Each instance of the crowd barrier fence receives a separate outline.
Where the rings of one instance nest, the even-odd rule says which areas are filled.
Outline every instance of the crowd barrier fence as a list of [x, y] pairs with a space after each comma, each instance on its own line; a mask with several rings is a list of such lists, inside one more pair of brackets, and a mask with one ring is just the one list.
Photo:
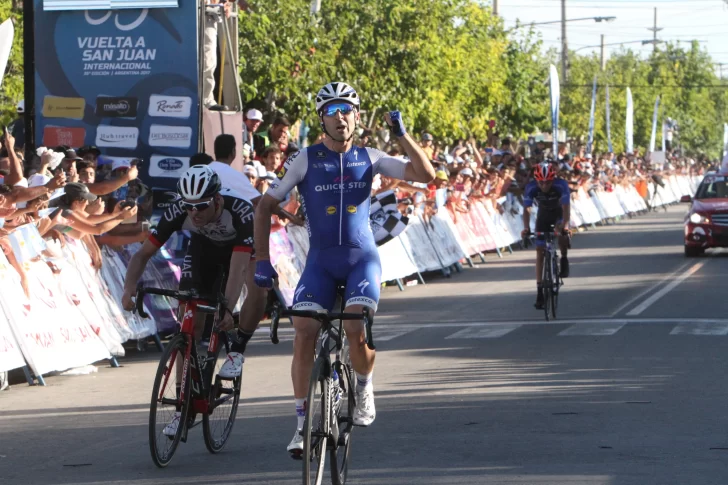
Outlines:
[[[14, 255], [26, 274], [29, 296], [25, 294], [19, 274], [0, 251], [0, 313], [6, 317], [0, 320], [0, 372], [23, 367], [30, 381], [35, 375], [42, 384], [42, 375], [91, 364], [108, 358], [115, 365], [115, 357], [124, 355], [124, 343], [130, 340], [144, 341], [152, 336], [160, 349], [159, 334], [171, 333], [177, 328], [176, 303], [164, 297], [148, 296], [144, 304], [153, 319], [143, 319], [119, 308], [127, 264], [140, 244], [131, 244], [119, 250], [102, 248], [103, 265], [99, 272], [94, 269], [88, 252], [83, 242], [66, 237], [61, 245], [55, 240], [44, 241], [32, 223], [16, 229], [9, 237]], [[379, 248], [382, 267], [382, 281], [394, 281], [404, 290], [403, 279], [416, 275], [420, 282], [425, 283], [422, 273], [437, 271], [449, 274], [478, 258], [485, 262], [485, 252], [499, 252], [520, 241], [523, 207], [516, 196], [509, 194], [498, 205], [488, 198], [471, 202], [468, 213], [458, 213], [456, 222], [443, 207], [433, 217], [411, 216], [406, 230]], [[684, 176], [671, 176], [663, 179], [663, 184], [648, 183], [648, 201], [641, 197], [634, 186], [615, 186], [612, 191], [579, 189], [572, 197], [571, 223], [574, 228], [609, 222], [631, 213], [677, 202], [684, 195], [693, 195], [701, 178]], [[293, 293], [303, 270], [308, 249], [308, 236], [305, 228], [290, 225], [271, 233], [271, 259], [278, 272], [282, 297], [288, 306], [292, 303]], [[176, 288], [180, 275], [180, 241], [175, 239], [151, 260], [143, 276], [146, 285]], [[531, 231], [535, 229], [535, 217], [531, 217]]]

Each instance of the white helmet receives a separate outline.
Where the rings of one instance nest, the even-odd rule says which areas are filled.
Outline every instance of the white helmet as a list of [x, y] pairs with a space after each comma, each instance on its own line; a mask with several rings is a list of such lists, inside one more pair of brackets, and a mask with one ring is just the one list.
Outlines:
[[322, 109], [324, 105], [332, 101], [343, 101], [351, 103], [358, 108], [360, 105], [360, 99], [356, 91], [348, 84], [340, 82], [333, 82], [326, 85], [320, 89], [316, 97], [316, 111], [318, 112]]
[[203, 165], [196, 165], [187, 170], [180, 178], [177, 185], [177, 191], [183, 199], [194, 201], [212, 196], [221, 191], [221, 182], [217, 173], [207, 166]]

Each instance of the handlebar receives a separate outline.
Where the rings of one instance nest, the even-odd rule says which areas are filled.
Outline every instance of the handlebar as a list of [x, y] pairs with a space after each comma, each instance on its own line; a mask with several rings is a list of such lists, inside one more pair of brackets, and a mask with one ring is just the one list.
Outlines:
[[363, 320], [365, 325], [367, 345], [372, 351], [376, 349], [373, 339], [372, 328], [374, 318], [369, 308], [365, 308], [361, 314], [355, 313], [331, 313], [324, 310], [297, 310], [281, 309], [280, 303], [276, 302], [273, 306], [271, 313], [271, 318], [270, 337], [273, 344], [279, 344], [278, 333], [279, 319], [282, 317], [296, 317], [311, 318], [323, 323], [329, 323], [334, 320]]
[[201, 295], [193, 290], [186, 291], [172, 290], [149, 287], [144, 287], [140, 281], [137, 285], [135, 304], [136, 304], [136, 312], [143, 318], [149, 318], [149, 316], [144, 310], [144, 305], [143, 301], [146, 294], [158, 295], [173, 298], [181, 302], [196, 300], [207, 302], [213, 304], [218, 308], [227, 304], [227, 300], [224, 295], [220, 293], [216, 296], [206, 295]]

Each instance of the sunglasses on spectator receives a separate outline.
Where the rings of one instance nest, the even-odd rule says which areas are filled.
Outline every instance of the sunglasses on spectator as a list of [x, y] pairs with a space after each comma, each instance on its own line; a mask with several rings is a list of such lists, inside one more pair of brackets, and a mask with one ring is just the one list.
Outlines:
[[332, 117], [336, 115], [337, 111], [345, 116], [349, 114], [355, 110], [355, 107], [353, 105], [346, 103], [333, 103], [326, 106], [322, 109], [324, 116]]
[[201, 202], [193, 203], [182, 201], [181, 204], [181, 208], [186, 211], [202, 211], [206, 209], [212, 205], [213, 199], [207, 201]]

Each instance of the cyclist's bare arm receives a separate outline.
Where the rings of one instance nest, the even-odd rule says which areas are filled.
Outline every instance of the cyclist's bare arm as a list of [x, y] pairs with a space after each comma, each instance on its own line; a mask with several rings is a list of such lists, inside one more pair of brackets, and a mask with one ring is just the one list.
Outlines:
[[259, 202], [255, 212], [255, 224], [254, 228], [255, 240], [255, 248], [256, 260], [270, 260], [269, 249], [269, 238], [271, 227], [271, 216], [280, 201], [265, 193]]
[[523, 211], [523, 218], [524, 230], [529, 231], [530, 231], [530, 225], [531, 207], [525, 207]]
[[136, 286], [143, 273], [150, 258], [158, 251], [158, 247], [148, 240], [146, 240], [138, 251], [133, 255], [127, 268], [125, 280], [124, 290], [126, 294], [133, 295], [136, 290]]
[[406, 153], [410, 161], [405, 167], [404, 175], [404, 179], [424, 183], [428, 183], [435, 179], [435, 170], [429, 160], [427, 155], [418, 144], [407, 134], [403, 135], [405, 136], [397, 138], [399, 143]]

